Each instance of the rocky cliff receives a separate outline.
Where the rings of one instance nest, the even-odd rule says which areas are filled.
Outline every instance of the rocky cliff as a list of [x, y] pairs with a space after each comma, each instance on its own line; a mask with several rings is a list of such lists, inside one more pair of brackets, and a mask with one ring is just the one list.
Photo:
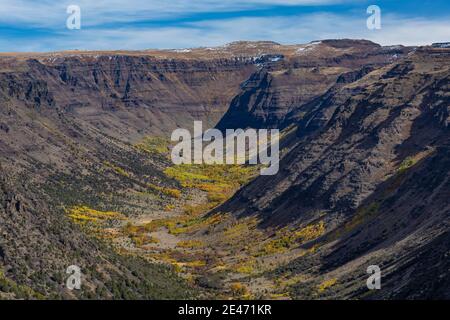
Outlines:
[[[282, 160], [277, 176], [257, 178], [237, 193], [220, 211], [231, 211], [238, 215], [257, 215], [263, 218], [262, 226], [307, 225], [321, 220], [327, 226], [325, 234], [314, 242], [315, 253], [292, 262], [278, 272], [300, 275], [325, 275], [339, 282], [339, 286], [329, 292], [327, 297], [416, 298], [448, 298], [448, 245], [450, 209], [449, 204], [449, 175], [450, 71], [449, 66], [450, 50], [421, 48], [405, 58], [361, 76], [351, 77], [305, 106], [306, 113], [296, 121], [296, 136]], [[388, 289], [369, 292], [365, 286], [365, 268], [371, 264], [378, 264], [384, 271], [384, 282]], [[295, 285], [294, 294], [299, 297], [309, 297], [308, 283]]]
[[279, 62], [265, 65], [257, 71], [245, 82], [241, 85], [242, 90], [232, 101], [230, 107], [217, 126], [221, 130], [228, 128], [238, 128], [248, 126], [256, 128], [275, 128], [284, 129], [306, 113], [305, 107], [308, 103], [321, 96], [332, 87], [361, 77], [370, 71], [392, 62], [406, 55], [413, 48], [401, 47], [383, 47], [369, 41], [345, 40], [325, 40], [318, 42], [313, 42], [297, 48], [294, 54], [283, 56]]
[[[225, 260], [237, 264], [236, 269], [245, 273], [250, 267], [238, 264], [244, 253], [266, 267], [276, 260], [277, 268], [265, 268], [264, 279], [289, 279], [289, 297], [297, 298], [448, 298], [449, 184], [449, 49], [441, 46], [414, 48], [398, 46], [386, 48], [365, 40], [327, 40], [303, 45], [285, 46], [271, 42], [237, 42], [223, 47], [179, 50], [128, 52], [71, 52], [36, 54], [0, 54], [0, 297], [13, 298], [63, 297], [68, 298], [182, 298], [195, 296], [193, 288], [167, 268], [124, 255], [105, 238], [92, 237], [92, 231], [68, 219], [68, 209], [89, 206], [96, 213], [139, 219], [143, 212], [170, 216], [173, 204], [187, 187], [164, 170], [171, 164], [163, 155], [167, 147], [162, 141], [177, 127], [192, 128], [192, 120], [202, 120], [221, 129], [243, 127], [283, 129], [280, 172], [274, 176], [256, 178], [210, 214], [219, 213], [222, 225], [196, 232], [219, 245], [210, 261], [223, 259], [219, 249], [233, 243], [235, 229], [251, 235], [265, 248], [256, 254], [244, 246], [238, 253], [233, 247]], [[86, 271], [87, 289], [80, 293], [66, 291], [64, 286], [65, 268], [76, 262]], [[365, 286], [366, 266], [375, 263], [383, 269], [383, 291], [368, 291]], [[120, 228], [120, 221], [106, 221], [105, 231]], [[244, 228], [247, 220], [259, 221], [255, 229]], [[176, 201], [200, 201], [189, 194]], [[212, 220], [206, 216], [194, 221], [200, 224]]]

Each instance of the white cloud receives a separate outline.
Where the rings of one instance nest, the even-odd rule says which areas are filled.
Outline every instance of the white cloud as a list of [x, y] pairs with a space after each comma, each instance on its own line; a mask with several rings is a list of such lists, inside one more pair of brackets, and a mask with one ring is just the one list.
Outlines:
[[389, 16], [382, 21], [382, 28], [379, 32], [376, 30], [372, 31], [368, 31], [364, 34], [366, 38], [375, 42], [388, 45], [392, 44], [415, 45], [426, 45], [437, 42], [446, 42], [450, 41], [450, 15], [439, 20], [427, 20], [419, 18], [401, 18], [397, 16]]
[[197, 13], [220, 12], [253, 9], [263, 6], [276, 5], [322, 5], [348, 2], [352, 0], [249, 0], [245, 1], [237, 0], [128, 0], [65, 0], [61, 1], [43, 0], [36, 1], [30, 0], [0, 0], [0, 23], [47, 28], [56, 28], [65, 26], [64, 22], [67, 17], [66, 10], [68, 5], [75, 4], [80, 6], [84, 25], [89, 26], [98, 26], [105, 23], [134, 22], [145, 20], [171, 18]]
[[[235, 40], [271, 40], [283, 43], [303, 43], [315, 40], [324, 39], [347, 38], [368, 39], [383, 45], [401, 44], [406, 45], [425, 45], [434, 42], [448, 41], [450, 33], [450, 18], [439, 21], [430, 21], [418, 19], [403, 19], [393, 16], [384, 18], [381, 30], [370, 30], [366, 28], [365, 17], [357, 18], [328, 14], [312, 14], [290, 17], [249, 18], [209, 21], [192, 23], [182, 28], [177, 27], [145, 29], [101, 29], [93, 31], [88, 30], [74, 31], [69, 31], [54, 44], [60, 49], [74, 48], [83, 49], [136, 49], [159, 48], [178, 48], [221, 45]], [[48, 45], [44, 41], [43, 50]]]
[[[293, 16], [265, 17], [246, 17], [216, 20], [205, 20], [167, 27], [146, 27], [138, 28], [131, 25], [120, 28], [106, 28], [103, 23], [99, 26], [70, 31], [64, 28], [58, 28], [47, 34], [27, 40], [12, 38], [0, 42], [1, 51], [43, 51], [77, 49], [90, 50], [169, 48], [180, 48], [204, 46], [214, 46], [238, 40], [271, 40], [283, 43], [304, 43], [314, 40], [340, 38], [347, 38], [368, 39], [384, 45], [402, 44], [407, 45], [423, 45], [435, 42], [449, 41], [450, 29], [450, 21], [449, 17], [431, 20], [416, 18], [408, 18], [392, 15], [382, 15], [382, 30], [368, 30], [366, 26], [366, 20], [368, 16], [364, 10], [360, 15], [318, 13]], [[183, 6], [185, 1], [177, 0], [150, 1], [152, 5], [169, 10], [184, 12]], [[139, 7], [135, 7], [137, 0], [128, 0], [123, 11], [131, 13], [129, 17], [125, 16], [121, 19], [133, 21], [135, 14], [140, 11]], [[97, 6], [104, 9], [106, 2], [113, 4], [110, 10], [118, 10], [117, 4], [119, 0], [100, 0], [90, 2], [93, 9]], [[295, 2], [307, 3], [311, 1], [282, 0], [285, 4]], [[273, 3], [268, 0], [249, 0], [255, 3]], [[206, 0], [199, 1], [205, 3], [209, 2], [219, 6], [218, 1]], [[230, 2], [239, 5], [237, 0], [230, 0]], [[201, 10], [193, 5], [192, 10]], [[150, 9], [148, 3], [144, 11]], [[171, 5], [166, 7], [170, 1]], [[61, 23], [65, 25], [65, 20]]]

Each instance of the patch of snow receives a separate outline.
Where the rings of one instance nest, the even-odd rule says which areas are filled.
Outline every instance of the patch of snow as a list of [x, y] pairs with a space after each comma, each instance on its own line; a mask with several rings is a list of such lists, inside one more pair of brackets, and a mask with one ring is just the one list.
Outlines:
[[322, 43], [321, 41], [314, 41], [312, 42], [307, 44], [302, 47], [298, 48], [296, 51], [296, 53], [305, 53], [303, 52], [309, 51], [313, 49], [318, 45]]
[[192, 52], [192, 50], [190, 49], [175, 49], [172, 51], [179, 53], [185, 53]]
[[403, 46], [399, 45], [393, 45], [389, 46], [383, 46], [382, 49], [385, 50], [398, 50], [403, 48]]
[[433, 42], [432, 47], [437, 48], [450, 48], [450, 42], [444, 42], [442, 43], [434, 43]]

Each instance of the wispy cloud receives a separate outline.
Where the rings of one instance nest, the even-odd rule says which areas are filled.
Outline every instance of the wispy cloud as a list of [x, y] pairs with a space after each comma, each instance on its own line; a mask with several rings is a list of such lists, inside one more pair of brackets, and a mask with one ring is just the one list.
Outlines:
[[[51, 1], [32, 2], [24, 0], [10, 1], [0, 0], [0, 23], [7, 27], [0, 37], [0, 51], [48, 51], [73, 49], [90, 50], [169, 48], [178, 48], [219, 45], [237, 40], [271, 40], [283, 43], [303, 43], [318, 39], [335, 38], [364, 38], [386, 45], [396, 44], [413, 45], [420, 45], [449, 40], [450, 30], [450, 16], [443, 15], [430, 17], [415, 13], [405, 16], [402, 11], [384, 10], [382, 17], [382, 30], [370, 30], [366, 28], [366, 1], [354, 1], [272, 0], [226, 1], [208, 0], [189, 1], [177, 0], [156, 1], [120, 0], [74, 1], [60, 2], [55, 6]], [[82, 29], [70, 31], [65, 28], [66, 5], [71, 2], [75, 2], [82, 7]], [[290, 8], [309, 8], [313, 5], [314, 10], [298, 11], [278, 9], [280, 5]], [[277, 10], [261, 13], [257, 10], [277, 6]], [[211, 14], [231, 11], [237, 12], [230, 15]]]
[[162, 0], [76, 0], [65, 0], [61, 1], [47, 0], [40, 0], [36, 1], [30, 0], [0, 0], [0, 23], [16, 24], [20, 23], [36, 27], [48, 28], [61, 26], [61, 21], [65, 21], [67, 6], [73, 4], [80, 6], [83, 14], [83, 23], [87, 26], [97, 26], [107, 23], [130, 22], [136, 22], [144, 20], [174, 18], [196, 13], [202, 13], [225, 12], [245, 10], [254, 10], [272, 6], [319, 6], [350, 2], [350, 0], [249, 0], [245, 1], [237, 0]]

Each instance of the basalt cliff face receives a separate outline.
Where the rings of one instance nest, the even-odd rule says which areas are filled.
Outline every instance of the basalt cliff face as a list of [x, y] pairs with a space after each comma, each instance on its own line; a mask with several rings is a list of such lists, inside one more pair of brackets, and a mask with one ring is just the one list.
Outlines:
[[[303, 106], [308, 112], [296, 122], [296, 140], [282, 160], [280, 173], [274, 177], [259, 177], [240, 193], [244, 196], [253, 188], [259, 195], [252, 202], [259, 212], [268, 207], [272, 218], [278, 213], [272, 209], [277, 203], [281, 203], [285, 193], [293, 195], [297, 198], [304, 196], [306, 201], [303, 207], [321, 210], [358, 207], [361, 201], [374, 191], [378, 184], [390, 177], [406, 158], [421, 158], [433, 153], [438, 146], [443, 145], [448, 137], [448, 76], [447, 53], [430, 50], [419, 51], [400, 61], [378, 69], [355, 81], [333, 87], [321, 96]], [[290, 202], [286, 201], [286, 205], [279, 210], [286, 216], [299, 209], [298, 203], [293, 204], [292, 210], [288, 207]], [[261, 194], [261, 186], [266, 184], [270, 180], [274, 190], [268, 190], [267, 197]]]
[[[233, 297], [348, 298], [449, 298], [449, 196], [450, 49], [443, 47], [383, 47], [365, 40], [325, 40], [302, 45], [282, 45], [271, 42], [237, 42], [222, 47], [179, 50], [126, 52], [71, 52], [36, 54], [0, 54], [0, 298], [144, 298]], [[222, 130], [236, 128], [277, 128], [282, 129], [280, 170], [276, 176], [254, 178], [228, 200], [206, 193], [225, 184], [216, 177], [209, 179], [210, 170], [174, 175], [165, 141], [175, 127], [191, 128], [195, 119]], [[84, 270], [85, 290], [72, 292], [65, 287], [66, 268], [74, 263]], [[382, 290], [368, 291], [366, 283], [368, 265], [378, 265], [382, 271]], [[250, 292], [235, 287], [236, 278], [245, 283]], [[223, 203], [212, 210], [203, 202]], [[181, 268], [184, 279], [173, 272]], [[175, 216], [182, 210], [188, 218]], [[218, 185], [204, 186], [212, 181]]]
[[306, 112], [305, 107], [308, 103], [321, 96], [331, 87], [361, 78], [370, 71], [392, 62], [406, 55], [412, 49], [405, 47], [383, 47], [368, 41], [343, 40], [339, 41], [331, 40], [317, 41], [297, 48], [294, 54], [271, 58], [278, 63], [268, 64], [254, 73], [248, 80], [241, 85], [242, 90], [233, 100], [227, 112], [216, 126], [220, 129], [248, 127], [259, 128], [285, 128], [294, 122]]
[[[0, 132], [1, 197], [0, 228], [0, 298], [45, 297], [90, 298], [181, 298], [192, 297], [192, 289], [168, 268], [150, 264], [142, 259], [127, 258], [90, 236], [67, 216], [68, 208], [80, 205], [111, 210], [128, 207], [132, 210], [161, 206], [176, 183], [161, 172], [168, 162], [166, 158], [148, 153], [136, 146], [144, 137], [169, 135], [177, 127], [191, 127], [193, 121], [199, 119], [213, 126], [225, 111], [232, 97], [237, 94], [240, 84], [257, 68], [250, 57], [227, 56], [212, 58], [191, 57], [182, 53], [158, 52], [106, 52], [98, 53], [72, 52], [48, 54], [1, 54], [0, 59]], [[74, 263], [84, 270], [88, 289], [81, 292], [67, 290], [65, 284], [66, 268]], [[149, 188], [161, 198], [130, 205], [123, 195], [126, 191], [140, 192]]]
[[[283, 274], [289, 271], [292, 275], [321, 274], [340, 282], [342, 289], [329, 292], [329, 297], [406, 298], [448, 298], [449, 250], [448, 246], [450, 214], [449, 146], [450, 102], [450, 50], [425, 48], [419, 50], [396, 62], [375, 70], [362, 77], [355, 77], [343, 85], [335, 86], [319, 97], [303, 106], [307, 112], [296, 122], [295, 138], [290, 138], [280, 165], [280, 172], [275, 176], [257, 178], [237, 193], [221, 210], [243, 215], [258, 215], [263, 217], [262, 226], [306, 225], [323, 221], [327, 227], [323, 235], [304, 246], [315, 246], [315, 253], [292, 262], [279, 270]], [[384, 290], [368, 292], [364, 282], [366, 267], [372, 263], [384, 270]], [[298, 284], [293, 291], [299, 297], [308, 296], [307, 284]]]
[[235, 58], [214, 60], [158, 59], [148, 55], [137, 56], [121, 55], [81, 55], [55, 55], [39, 57], [31, 57], [27, 59], [5, 58], [1, 60], [2, 73], [0, 79], [2, 98], [11, 103], [20, 103], [31, 109], [48, 114], [57, 112], [73, 115], [78, 119], [89, 122], [102, 131], [117, 136], [135, 136], [135, 132], [146, 129], [155, 134], [168, 131], [198, 119], [205, 121], [211, 125], [218, 121], [227, 108], [230, 100], [237, 94], [239, 84], [246, 79], [255, 68], [249, 60]]

